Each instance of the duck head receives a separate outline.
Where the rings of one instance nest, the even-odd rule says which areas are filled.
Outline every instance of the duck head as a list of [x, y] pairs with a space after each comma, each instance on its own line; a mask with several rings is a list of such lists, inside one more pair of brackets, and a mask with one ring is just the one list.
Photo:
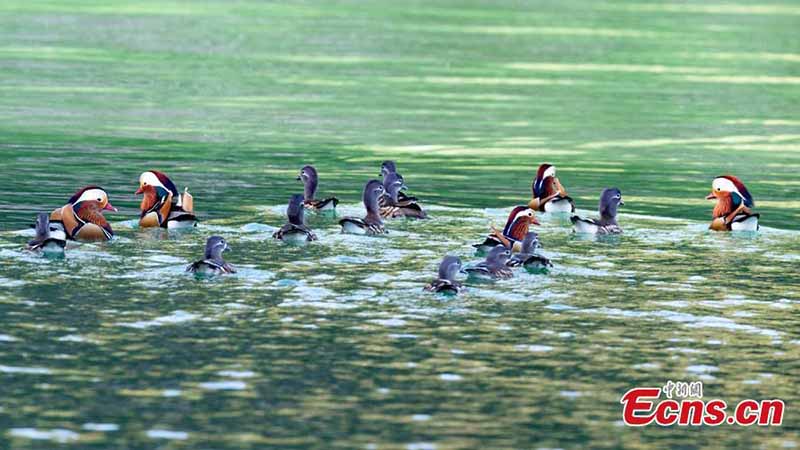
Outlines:
[[304, 208], [303, 204], [304, 200], [304, 196], [300, 194], [294, 194], [290, 198], [287, 209], [287, 216], [290, 223], [295, 225], [302, 226], [304, 225]]
[[398, 196], [400, 191], [406, 189], [402, 175], [395, 172], [388, 174], [384, 177], [383, 186], [386, 192], [390, 197], [392, 201], [396, 204], [398, 201]]
[[221, 261], [223, 260], [222, 256], [223, 252], [230, 250], [227, 241], [223, 238], [219, 236], [210, 236], [207, 241], [205, 251], [205, 258], [214, 261]]
[[440, 264], [438, 271], [438, 277], [445, 280], [454, 281], [457, 275], [462, 269], [462, 263], [460, 258], [456, 256], [447, 255], [449, 256], [445, 256]]
[[512, 238], [518, 241], [522, 241], [528, 232], [530, 225], [540, 225], [534, 214], [534, 210], [529, 208], [526, 206], [516, 206], [510, 213], [503, 231], [504, 235]]
[[531, 231], [526, 234], [522, 242], [521, 249], [521, 253], [528, 254], [533, 254], [536, 248], [540, 246], [537, 233]]
[[172, 193], [174, 197], [177, 197], [179, 193], [174, 183], [162, 172], [151, 170], [141, 173], [139, 179], [139, 187], [135, 193], [136, 196], [145, 193], [151, 189], [155, 190], [159, 197], [165, 197], [168, 193]]
[[318, 175], [316, 169], [310, 165], [305, 165], [301, 170], [297, 180], [302, 181], [304, 185], [304, 200], [313, 200], [315, 196], [318, 183]]
[[78, 191], [69, 199], [68, 203], [73, 205], [73, 209], [77, 211], [87, 207], [116, 212], [117, 208], [113, 207], [110, 203], [106, 191], [102, 188], [98, 186], [87, 186]]
[[367, 182], [364, 189], [362, 199], [367, 211], [367, 215], [372, 217], [373, 219], [380, 218], [379, 209], [379, 200], [386, 192], [381, 182], [373, 179]]
[[709, 200], [718, 200], [713, 212], [713, 217], [721, 217], [731, 213], [742, 204], [746, 207], [750, 208], [754, 207], [754, 202], [751, 195], [743, 183], [737, 177], [730, 175], [718, 176], [713, 180], [711, 193], [705, 198]]
[[492, 248], [486, 258], [486, 264], [491, 267], [504, 267], [507, 261], [511, 255], [511, 250], [503, 246], [499, 245]]
[[602, 220], [605, 219], [614, 221], [616, 219], [618, 207], [624, 205], [624, 203], [620, 189], [616, 188], [606, 188], [601, 193], [598, 210]]
[[47, 213], [38, 213], [35, 226], [36, 234], [36, 240], [42, 241], [47, 239], [50, 235], [50, 215]]
[[382, 163], [381, 168], [380, 176], [384, 177], [389, 174], [394, 173], [396, 173], [396, 165], [394, 161], [390, 160], [387, 160]]
[[554, 180], [557, 181], [556, 174], [556, 169], [554, 165], [544, 163], [540, 165], [537, 171], [537, 174], [532, 186], [533, 196], [535, 198], [543, 198], [552, 195]]

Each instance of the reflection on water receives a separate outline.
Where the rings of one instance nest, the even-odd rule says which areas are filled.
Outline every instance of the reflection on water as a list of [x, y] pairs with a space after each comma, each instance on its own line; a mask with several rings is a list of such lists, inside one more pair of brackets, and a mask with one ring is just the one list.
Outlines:
[[[430, 207], [431, 220], [388, 222], [389, 236], [373, 238], [340, 234], [335, 218], [311, 215], [308, 220], [321, 241], [295, 247], [271, 239], [272, 224], [280, 224], [283, 206], [267, 206], [257, 223], [248, 216], [201, 224], [196, 231], [172, 234], [115, 223], [120, 237], [107, 244], [71, 244], [63, 261], [40, 258], [22, 250], [29, 230], [0, 234], [0, 278], [6, 288], [1, 294], [0, 373], [4, 381], [7, 439], [19, 444], [38, 442], [107, 445], [117, 441], [147, 447], [166, 441], [226, 448], [265, 445], [284, 447], [323, 445], [428, 448], [488, 447], [577, 446], [590, 441], [614, 446], [640, 438], [644, 447], [672, 446], [691, 433], [687, 430], [653, 431], [646, 438], [619, 426], [619, 396], [630, 387], [663, 383], [669, 379], [704, 380], [707, 394], [733, 401], [747, 397], [799, 400], [793, 389], [800, 338], [791, 317], [800, 298], [800, 278], [783, 266], [800, 259], [800, 235], [768, 228], [755, 236], [709, 233], [705, 224], [622, 214], [623, 236], [596, 239], [572, 234], [563, 217], [543, 217], [539, 230], [544, 254], [556, 264], [547, 275], [518, 270], [510, 280], [470, 285], [464, 295], [448, 297], [426, 293], [421, 289], [435, 274], [440, 257], [449, 252], [468, 262], [480, 260], [469, 244], [483, 236], [490, 222], [502, 223], [506, 211]], [[238, 274], [199, 280], [183, 271], [202, 252], [204, 239], [210, 233], [223, 234], [234, 249], [225, 256], [240, 270]], [[703, 442], [747, 443], [756, 438], [744, 429], [705, 430]], [[341, 205], [340, 214], [359, 213], [358, 205]]]

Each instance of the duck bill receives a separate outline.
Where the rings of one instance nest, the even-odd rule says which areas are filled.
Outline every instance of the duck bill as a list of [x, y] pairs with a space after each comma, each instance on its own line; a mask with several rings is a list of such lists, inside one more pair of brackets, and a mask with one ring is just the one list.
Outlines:
[[532, 217], [531, 220], [531, 224], [539, 226], [541, 224], [536, 217]]
[[298, 181], [302, 181], [302, 180], [301, 176], [297, 176], [296, 179]]
[[625, 202], [621, 200], [620, 199], [619, 206], [624, 206], [625, 204]]
[[118, 210], [116, 207], [112, 206], [113, 205], [109, 202], [101, 209], [108, 211], [117, 212]]
[[140, 195], [144, 193], [142, 186], [141, 186], [135, 191], [134, 195]]
[[715, 194], [713, 192], [711, 193], [704, 198], [707, 200], [715, 200], [716, 198]]

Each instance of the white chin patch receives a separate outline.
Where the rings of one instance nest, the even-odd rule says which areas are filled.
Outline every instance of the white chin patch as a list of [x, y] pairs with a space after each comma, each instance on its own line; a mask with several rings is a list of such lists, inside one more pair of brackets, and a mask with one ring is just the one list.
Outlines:
[[141, 186], [146, 185], [144, 184], [159, 187], [164, 187], [156, 175], [152, 172], [143, 172], [140, 176], [139, 181]]
[[733, 182], [726, 178], [715, 178], [712, 184], [712, 188], [714, 191], [733, 192], [738, 194], [743, 197], [736, 187]]
[[85, 201], [96, 201], [100, 200], [100, 202], [107, 201], [107, 195], [104, 190], [98, 189], [91, 189], [84, 192], [79, 198], [76, 203], [79, 203]]

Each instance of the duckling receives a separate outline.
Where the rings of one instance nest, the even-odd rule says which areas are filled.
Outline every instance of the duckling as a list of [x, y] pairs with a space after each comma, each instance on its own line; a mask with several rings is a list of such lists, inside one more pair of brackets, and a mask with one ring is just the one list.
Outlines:
[[103, 215], [103, 211], [118, 211], [110, 204], [106, 191], [100, 187], [92, 185], [81, 189], [69, 199], [67, 204], [53, 211], [50, 215], [50, 220], [52, 231], [51, 236], [58, 239], [68, 239], [86, 241], [103, 241], [110, 240], [114, 235], [112, 228]]
[[542, 164], [538, 169], [536, 177], [532, 184], [532, 191], [533, 197], [528, 206], [533, 209], [541, 212], [562, 213], [573, 213], [575, 210], [574, 201], [567, 194], [556, 175], [556, 170], [555, 166], [548, 164]]
[[510, 250], [503, 246], [497, 246], [491, 249], [485, 260], [476, 265], [469, 267], [465, 269], [467, 273], [478, 278], [501, 279], [507, 279], [513, 277], [513, 272], [506, 264], [511, 254]]
[[144, 194], [140, 207], [141, 212], [139, 226], [143, 228], [158, 227], [170, 229], [195, 227], [197, 223], [197, 219], [193, 211], [193, 198], [187, 189], [180, 195], [175, 185], [164, 173], [154, 170], [141, 173], [139, 180], [139, 186], [134, 195]]
[[339, 221], [343, 232], [347, 233], [356, 234], [376, 235], [385, 233], [384, 225], [379, 212], [379, 198], [384, 195], [385, 191], [381, 182], [377, 180], [370, 180], [365, 186], [363, 193], [363, 202], [366, 209], [367, 213], [364, 219], [350, 217], [346, 217]]
[[273, 238], [286, 241], [291, 241], [295, 242], [300, 241], [307, 242], [317, 240], [317, 236], [304, 224], [304, 196], [300, 194], [295, 194], [290, 198], [287, 209], [288, 222], [279, 230], [273, 234]]
[[534, 211], [526, 206], [516, 206], [510, 213], [508, 217], [507, 222], [502, 232], [498, 231], [494, 226], [491, 227], [492, 231], [482, 243], [472, 245], [480, 251], [487, 251], [496, 246], [503, 246], [514, 251], [520, 251], [522, 241], [528, 232], [531, 224], [536, 225], [540, 224], [534, 215]]
[[315, 211], [330, 211], [335, 209], [339, 202], [338, 198], [332, 197], [322, 200], [315, 199], [316, 192], [318, 184], [318, 173], [314, 167], [310, 165], [307, 165], [302, 168], [297, 180], [302, 181], [304, 185], [304, 206], [309, 209]]
[[424, 289], [425, 291], [441, 293], [456, 294], [460, 293], [465, 288], [462, 284], [456, 280], [456, 275], [461, 271], [462, 265], [460, 258], [448, 255], [441, 261], [438, 271], [438, 278], [429, 283]]
[[743, 183], [736, 176], [726, 175], [715, 178], [712, 183], [712, 191], [705, 199], [717, 201], [712, 214], [713, 219], [709, 229], [716, 231], [756, 231], [760, 228], [758, 223], [760, 215], [752, 212], [750, 208], [755, 206], [751, 195]]
[[231, 250], [225, 239], [219, 236], [212, 236], [208, 238], [205, 249], [204, 259], [195, 262], [187, 266], [186, 272], [212, 275], [236, 273], [235, 268], [224, 260], [222, 256], [223, 252]]
[[27, 244], [27, 250], [49, 254], [63, 253], [67, 242], [63, 239], [51, 236], [50, 217], [46, 212], [38, 214], [35, 227], [36, 231], [36, 237]]
[[521, 251], [515, 254], [508, 260], [507, 265], [510, 267], [516, 267], [523, 266], [529, 270], [541, 270], [554, 266], [549, 259], [541, 255], [536, 254], [536, 249], [540, 246], [537, 233], [533, 232], [528, 232], [525, 237], [521, 245]]
[[407, 197], [403, 200], [399, 200], [399, 194], [401, 190], [406, 188], [402, 175], [395, 173], [391, 173], [384, 177], [383, 185], [386, 192], [379, 200], [380, 213], [383, 218], [392, 218], [403, 217], [423, 219], [427, 218], [427, 214], [417, 202], [415, 197]]
[[570, 219], [573, 224], [574, 231], [578, 233], [595, 234], [617, 234], [622, 233], [622, 229], [618, 224], [616, 220], [617, 212], [618, 207], [624, 205], [621, 192], [618, 188], [607, 188], [602, 191], [599, 203], [599, 219], [585, 219], [573, 214]]

